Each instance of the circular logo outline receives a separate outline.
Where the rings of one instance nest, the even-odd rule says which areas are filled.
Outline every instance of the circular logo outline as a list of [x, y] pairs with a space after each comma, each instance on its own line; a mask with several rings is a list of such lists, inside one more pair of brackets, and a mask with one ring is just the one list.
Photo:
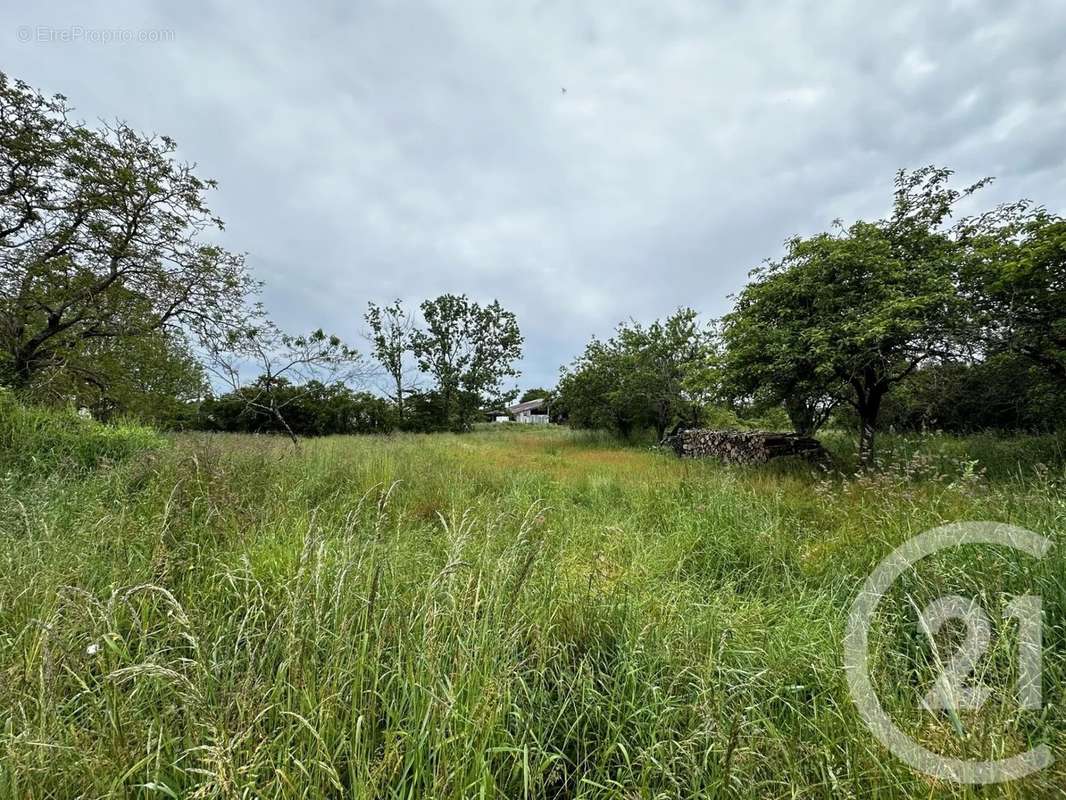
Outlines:
[[867, 664], [869, 631], [878, 607], [886, 591], [903, 573], [922, 559], [939, 551], [967, 544], [981, 544], [1007, 546], [1039, 559], [1044, 557], [1053, 545], [1048, 538], [1022, 528], [1004, 523], [979, 521], [946, 524], [929, 530], [906, 541], [881, 561], [867, 579], [850, 607], [844, 642], [844, 664], [850, 695], [860, 715], [874, 736], [896, 756], [913, 768], [933, 777], [968, 784], [984, 784], [1006, 782], [1029, 775], [1050, 765], [1054, 758], [1047, 745], [1042, 744], [1010, 757], [989, 761], [969, 761], [939, 754], [924, 747], [901, 730], [882, 708], [871, 681]]

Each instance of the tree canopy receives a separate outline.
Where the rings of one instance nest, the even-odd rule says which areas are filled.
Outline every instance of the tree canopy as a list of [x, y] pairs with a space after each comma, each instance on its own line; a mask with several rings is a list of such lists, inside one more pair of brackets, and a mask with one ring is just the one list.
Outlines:
[[121, 122], [94, 129], [72, 119], [64, 97], [48, 97], [0, 73], [0, 366], [7, 382], [26, 390], [46, 371], [66, 370], [67, 376], [103, 383], [111, 378], [97, 355], [119, 346], [136, 352], [138, 339], [155, 337], [162, 330], [204, 341], [243, 319], [256, 286], [246, 271], [243, 258], [208, 242], [204, 235], [223, 226], [206, 205], [206, 195], [215, 182], [198, 177], [191, 165], [174, 161], [175, 143], [169, 138], [142, 135]]
[[962, 240], [967, 246], [962, 277], [962, 288], [974, 311], [978, 328], [975, 337], [991, 353], [1016, 353], [1022, 355], [1058, 381], [1066, 383], [1066, 221], [1040, 208], [1030, 208], [1026, 202], [1000, 207], [989, 213], [963, 222], [960, 228]]
[[960, 238], [944, 226], [956, 202], [985, 185], [983, 181], [960, 191], [949, 187], [950, 170], [929, 168], [896, 174], [893, 212], [887, 219], [838, 226], [834, 232], [790, 239], [784, 257], [755, 271], [752, 282], [739, 294], [734, 310], [724, 318], [725, 362], [730, 384], [762, 401], [804, 403], [808, 409], [844, 401], [853, 407], [860, 421], [860, 462], [869, 465], [881, 402], [890, 389], [930, 359], [950, 359], [964, 352], [973, 319], [957, 288], [961, 251]]
[[420, 307], [425, 324], [412, 330], [411, 346], [420, 369], [433, 380], [438, 402], [441, 427], [463, 429], [469, 427], [479, 409], [488, 405], [498, 405], [512, 399], [517, 392], [503, 388], [504, 379], [519, 375], [514, 363], [521, 356], [523, 339], [514, 314], [504, 309], [498, 301], [482, 306], [463, 295], [446, 294], [423, 302]]
[[301, 436], [320, 436], [340, 434], [384, 434], [393, 430], [396, 422], [394, 408], [388, 400], [365, 392], [354, 391], [340, 382], [326, 383], [316, 380], [310, 380], [300, 385], [294, 384], [283, 378], [275, 378], [269, 390], [283, 413], [280, 418], [262, 400], [262, 381], [204, 401], [198, 408], [195, 423], [198, 428], [211, 431], [249, 433], [272, 433]]
[[559, 383], [557, 407], [572, 425], [580, 427], [605, 427], [627, 437], [640, 428], [653, 427], [660, 440], [670, 425], [679, 420], [697, 422], [702, 408], [701, 394], [691, 380], [712, 358], [714, 341], [711, 329], [699, 322], [697, 313], [691, 309], [680, 309], [664, 321], [657, 320], [647, 326], [634, 322], [621, 325], [607, 342], [593, 338], [580, 357], [564, 370]]
[[369, 303], [364, 319], [370, 327], [367, 337], [371, 345], [371, 353], [386, 374], [389, 384], [388, 394], [396, 409], [398, 421], [403, 425], [405, 418], [405, 398], [414, 388], [410, 383], [408, 358], [411, 354], [414, 321], [398, 299], [385, 306]]
[[[228, 331], [224, 338], [211, 344], [208, 351], [208, 370], [231, 387], [230, 399], [245, 402], [250, 412], [271, 417], [276, 429], [284, 431], [296, 445], [297, 433], [289, 421], [289, 407], [302, 399], [301, 388], [308, 389], [328, 384], [341, 385], [358, 377], [362, 364], [361, 355], [349, 347], [335, 335], [327, 335], [321, 328], [306, 335], [294, 336], [281, 331], [273, 322], [263, 319], [253, 325]], [[244, 376], [249, 369], [255, 377], [249, 382]]]

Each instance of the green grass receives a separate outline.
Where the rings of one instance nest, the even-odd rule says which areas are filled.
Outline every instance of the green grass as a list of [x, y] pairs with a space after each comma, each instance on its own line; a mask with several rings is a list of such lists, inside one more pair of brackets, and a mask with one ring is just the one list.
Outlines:
[[[508, 428], [468, 434], [305, 441], [297, 453], [283, 440], [264, 437], [180, 436], [144, 455], [98, 458], [93, 444], [38, 468], [26, 441], [0, 439], [8, 460], [0, 510], [0, 797], [612, 797], [984, 797], [990, 793], [916, 775], [879, 746], [862, 724], [849, 699], [841, 664], [841, 639], [849, 604], [868, 571], [899, 542], [927, 528], [953, 520], [991, 519], [1015, 523], [1062, 541], [1066, 520], [1061, 442], [1052, 437], [1008, 440], [884, 437], [884, 468], [876, 475], [849, 479], [783, 463], [756, 469], [726, 468], [567, 431]], [[1044, 711], [1020, 713], [1001, 701], [964, 720], [964, 731], [915, 707], [932, 673], [926, 646], [905, 622], [906, 597], [889, 597], [885, 623], [875, 637], [876, 677], [884, 706], [927, 745], [960, 756], [1008, 754], [1045, 741], [1059, 754], [1066, 740], [1062, 701], [1066, 559], [1056, 550], [1036, 569], [1019, 556], [973, 550], [938, 558], [903, 587], [920, 601], [951, 591], [980, 592], [991, 610], [1013, 591], [1038, 591], [1045, 601]], [[1063, 758], [1041, 774], [995, 789], [1006, 796], [1045, 797], [1066, 787]], [[998, 638], [985, 680], [1011, 680], [1010, 635]], [[842, 465], [852, 443], [829, 437]]]
[[0, 475], [33, 475], [61, 470], [88, 470], [122, 461], [160, 448], [164, 443], [162, 437], [150, 428], [131, 422], [109, 425], [82, 418], [72, 409], [61, 411], [20, 405], [9, 392], [0, 388]]

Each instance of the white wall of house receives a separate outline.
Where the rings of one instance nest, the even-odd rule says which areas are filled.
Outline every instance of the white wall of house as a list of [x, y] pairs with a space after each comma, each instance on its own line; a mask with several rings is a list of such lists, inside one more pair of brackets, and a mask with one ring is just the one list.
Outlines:
[[530, 411], [523, 411], [515, 416], [515, 421], [520, 423], [533, 424], [546, 424], [548, 421], [548, 414], [534, 414]]

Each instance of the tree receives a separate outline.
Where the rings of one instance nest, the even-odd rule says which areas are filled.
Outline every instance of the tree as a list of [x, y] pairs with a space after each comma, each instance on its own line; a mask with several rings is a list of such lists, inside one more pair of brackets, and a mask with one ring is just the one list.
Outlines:
[[650, 424], [647, 406], [628, 393], [624, 385], [628, 367], [627, 358], [616, 337], [604, 342], [594, 337], [587, 345], [584, 352], [568, 367], [563, 368], [558, 385], [558, 398], [555, 405], [557, 414], [573, 428], [606, 429], [628, 439], [634, 431]]
[[246, 312], [246, 297], [256, 289], [240, 257], [201, 240], [203, 233], [223, 226], [205, 205], [205, 195], [215, 182], [196, 177], [192, 166], [172, 160], [176, 145], [170, 138], [141, 135], [121, 122], [94, 130], [69, 119], [69, 108], [61, 95], [49, 98], [0, 72], [0, 368], [4, 380], [20, 388], [29, 387], [44, 369], [54, 370], [74, 362], [85, 375], [92, 369], [91, 355], [101, 340], [129, 342], [164, 330], [184, 330], [200, 340], [218, 336], [221, 329], [240, 323]]
[[520, 374], [513, 364], [521, 356], [522, 338], [514, 314], [503, 309], [498, 300], [483, 307], [462, 295], [446, 294], [420, 304], [426, 327], [412, 330], [411, 345], [420, 369], [433, 378], [439, 402], [441, 424], [445, 427], [462, 430], [468, 427], [479, 406], [504, 402], [509, 398], [502, 388], [503, 379]]
[[546, 399], [552, 397], [552, 392], [553, 391], [539, 387], [529, 389], [523, 392], [519, 398], [519, 402], [522, 403], [537, 399]]
[[796, 433], [806, 436], [813, 435], [825, 424], [845, 393], [828, 387], [825, 378], [816, 371], [812, 363], [804, 360], [796, 353], [781, 349], [783, 345], [773, 341], [773, 332], [766, 329], [759, 331], [745, 328], [764, 308], [757, 310], [748, 309], [749, 319], [743, 322], [729, 317], [728, 350], [723, 353], [719, 374], [721, 394], [737, 412], [744, 410], [762, 412], [778, 406], [783, 408]]
[[884, 395], [928, 360], [958, 357], [972, 331], [972, 316], [956, 290], [962, 250], [958, 236], [943, 227], [956, 203], [985, 184], [984, 180], [960, 192], [947, 186], [951, 171], [929, 167], [896, 175], [894, 211], [887, 219], [871, 222], [859, 221], [846, 228], [838, 224], [835, 232], [789, 240], [784, 258], [752, 272], [754, 280], [740, 293], [735, 308], [724, 320], [727, 370], [736, 384], [782, 402], [797, 397], [808, 403], [848, 402], [855, 410], [860, 424], [860, 465], [870, 466], [878, 417]]
[[411, 338], [414, 327], [413, 321], [398, 299], [383, 308], [371, 302], [364, 317], [370, 328], [368, 338], [372, 346], [372, 353], [390, 380], [392, 389], [390, 399], [396, 407], [398, 421], [402, 426], [405, 420], [405, 397], [411, 390], [406, 356], [411, 348]]
[[[287, 418], [289, 407], [302, 399], [310, 382], [343, 383], [361, 375], [361, 358], [357, 352], [347, 347], [338, 337], [327, 335], [320, 329], [304, 336], [294, 336], [284, 333], [268, 320], [261, 320], [258, 325], [230, 331], [221, 342], [211, 344], [209, 348], [208, 370], [231, 387], [231, 395], [251, 411], [268, 414], [290, 438], [294, 446], [298, 446], [297, 434]], [[252, 383], [246, 384], [242, 379], [242, 368], [253, 367], [257, 375]], [[304, 391], [292, 391], [291, 386], [297, 381], [305, 383]]]
[[164, 428], [181, 428], [191, 420], [195, 402], [208, 393], [204, 370], [181, 333], [161, 329], [150, 334], [130, 339], [102, 338], [88, 341], [77, 359], [68, 360], [61, 366], [46, 368], [39, 372], [32, 390], [33, 399], [40, 402], [71, 404], [89, 409], [94, 418], [105, 420], [120, 415], [136, 417]]
[[709, 362], [712, 350], [709, 330], [700, 325], [695, 311], [683, 307], [661, 323], [658, 319], [645, 328], [639, 324], [620, 326], [616, 335], [627, 363], [622, 382], [626, 391], [648, 407], [647, 413], [656, 432], [657, 440], [661, 440], [669, 426], [678, 420], [696, 424], [701, 409], [689, 390], [692, 384], [686, 383], [686, 377]]
[[1022, 355], [1062, 384], [1066, 384], [1066, 220], [1051, 214], [1041, 207], [1033, 208], [1023, 202], [999, 207], [990, 213], [965, 220], [960, 226], [961, 237], [967, 249], [962, 285], [976, 312], [985, 348], [992, 353], [1016, 353]]
[[697, 315], [692, 309], [680, 309], [664, 321], [657, 320], [646, 327], [635, 322], [619, 326], [614, 336], [605, 343], [593, 338], [583, 353], [560, 378], [558, 407], [575, 427], [606, 427], [627, 438], [640, 428], [653, 427], [660, 441], [672, 422], [682, 420], [697, 423], [705, 399], [704, 388], [693, 378], [711, 365], [714, 347], [713, 330], [699, 324]]
[[321, 436], [339, 434], [366, 434], [387, 433], [392, 430], [395, 419], [393, 407], [386, 399], [363, 392], [355, 392], [340, 382], [326, 384], [313, 379], [299, 386], [279, 377], [274, 389], [279, 405], [285, 408], [284, 427], [272, 413], [249, 401], [248, 396], [259, 390], [255, 385], [204, 401], [200, 406], [196, 423], [202, 429], [216, 431], [254, 433], [286, 433], [290, 430], [298, 436]]
[[991, 430], [1006, 431], [1048, 431], [1061, 427], [1066, 420], [1066, 407], [1063, 403], [1063, 386], [1036, 363], [1018, 353], [1000, 352], [974, 363], [961, 362], [933, 363], [918, 369], [902, 384], [887, 396], [881, 410], [883, 424], [900, 431], [940, 430], [955, 433], [968, 433]]

